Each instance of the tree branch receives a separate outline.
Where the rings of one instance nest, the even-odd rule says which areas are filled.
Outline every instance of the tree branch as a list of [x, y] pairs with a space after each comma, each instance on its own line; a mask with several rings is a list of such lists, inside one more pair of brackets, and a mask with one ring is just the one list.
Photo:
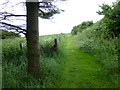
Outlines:
[[[26, 34], [26, 29], [21, 28], [18, 26], [17, 26], [3, 22], [0, 22], [1, 24], [12, 27], [11, 29], [15, 29], [17, 32], [21, 33]], [[23, 30], [21, 31], [18, 30]]]
[[2, 19], [6, 19], [8, 17], [23, 17], [27, 15], [16, 15], [11, 13], [5, 12], [0, 12], [0, 15], [4, 18]]
[[[39, 17], [46, 19], [50, 19], [54, 14], [58, 14], [62, 11], [63, 13], [63, 10], [58, 9], [57, 7], [50, 2], [39, 2]], [[25, 17], [28, 15], [16, 15], [12, 13], [6, 12], [0, 12], [0, 22], [1, 20], [0, 24], [3, 24], [1, 25], [3, 28], [7, 28], [9, 30], [15, 30], [17, 32], [21, 33], [26, 34], [26, 30], [22, 28], [21, 27], [23, 26], [19, 26], [13, 25], [9, 23], [6, 23], [3, 21], [7, 20], [5, 21], [9, 20], [9, 17], [10, 19], [11, 20], [10, 16], [11, 17]]]
[[13, 16], [16, 17], [23, 17], [27, 15], [16, 15], [12, 14], [10, 15], [5, 15], [4, 18]]

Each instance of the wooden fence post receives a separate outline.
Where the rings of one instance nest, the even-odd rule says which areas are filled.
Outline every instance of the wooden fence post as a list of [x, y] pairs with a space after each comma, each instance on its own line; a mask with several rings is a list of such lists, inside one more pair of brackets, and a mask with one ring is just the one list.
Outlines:
[[58, 47], [57, 40], [58, 39], [54, 39], [54, 44], [51, 48], [52, 51], [57, 52]]
[[20, 45], [20, 49], [22, 52], [22, 43], [18, 44]]

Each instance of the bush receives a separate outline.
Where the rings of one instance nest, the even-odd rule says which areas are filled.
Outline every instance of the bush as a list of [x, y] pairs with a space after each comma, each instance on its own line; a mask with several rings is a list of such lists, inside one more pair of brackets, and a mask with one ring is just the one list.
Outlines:
[[[118, 38], [113, 38], [115, 39], [108, 37], [110, 38], [105, 38], [106, 36], [107, 35], [103, 33], [104, 29], [104, 28], [105, 27], [101, 28], [101, 22], [103, 21], [100, 21], [98, 22], [92, 26], [93, 27], [88, 28], [81, 33], [78, 34], [76, 38], [77, 43], [77, 47], [84, 51], [85, 52], [92, 54], [96, 57], [103, 67], [107, 69], [106, 70], [113, 72], [113, 71], [117, 70], [118, 66], [118, 57], [117, 53], [118, 49], [117, 46], [118, 48]], [[101, 30], [98, 30], [99, 29]]]
[[105, 16], [104, 19], [105, 19], [104, 22], [105, 26], [106, 25], [108, 33], [114, 38], [114, 36], [117, 37], [120, 35], [119, 31], [120, 29], [120, 1], [117, 3], [115, 3], [112, 5], [111, 6], [106, 4], [103, 4], [100, 6], [102, 10], [97, 12], [99, 15], [104, 15]]
[[93, 25], [93, 21], [84, 21], [86, 22], [82, 22], [82, 23], [78, 25], [73, 27], [72, 32], [71, 30], [72, 35], [76, 35], [77, 33], [81, 32], [85, 29]]

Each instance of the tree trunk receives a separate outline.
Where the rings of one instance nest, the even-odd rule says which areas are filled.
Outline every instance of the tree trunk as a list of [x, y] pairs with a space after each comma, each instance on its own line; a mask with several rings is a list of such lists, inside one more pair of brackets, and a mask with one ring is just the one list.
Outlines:
[[40, 70], [41, 72], [40, 65], [40, 59], [39, 44], [39, 37], [38, 22], [38, 9], [39, 3], [38, 5], [38, 0], [34, 0], [37, 2], [27, 2], [28, 1], [30, 0], [26, 0], [27, 11], [27, 32], [26, 36], [27, 42], [27, 51], [28, 65], [27, 69], [29, 74], [37, 76], [40, 76]]

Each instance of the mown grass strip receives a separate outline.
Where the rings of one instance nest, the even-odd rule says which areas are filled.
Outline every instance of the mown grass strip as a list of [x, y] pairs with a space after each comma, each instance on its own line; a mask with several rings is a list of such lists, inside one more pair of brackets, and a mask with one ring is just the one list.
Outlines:
[[64, 56], [65, 64], [62, 77], [61, 80], [61, 84], [60, 88], [110, 88], [110, 87], [114, 88], [111, 82], [109, 82], [109, 80], [105, 77], [107, 77], [104, 70], [103, 69], [100, 65], [101, 64], [98, 64], [96, 60], [93, 56], [86, 53], [84, 53], [79, 50], [75, 47], [75, 44], [71, 36], [69, 35], [68, 34], [66, 42], [66, 46], [64, 48]]

